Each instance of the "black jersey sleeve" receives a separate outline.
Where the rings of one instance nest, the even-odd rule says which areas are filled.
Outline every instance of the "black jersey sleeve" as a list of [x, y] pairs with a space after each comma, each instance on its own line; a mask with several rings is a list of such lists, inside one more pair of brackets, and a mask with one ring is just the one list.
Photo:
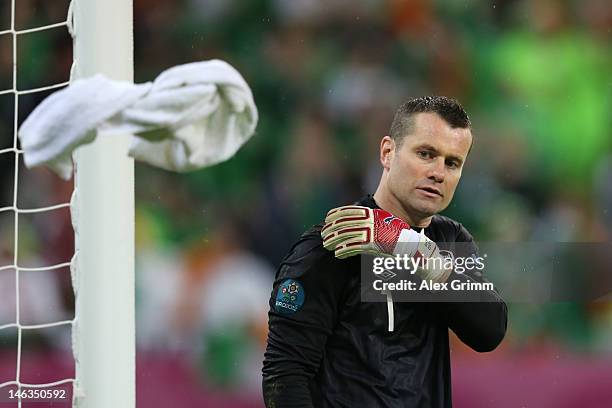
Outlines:
[[[449, 328], [466, 344], [476, 351], [485, 352], [494, 350], [504, 338], [507, 326], [507, 306], [498, 291], [494, 290], [481, 290], [455, 294], [453, 301], [442, 303], [442, 309], [446, 317]], [[479, 250], [470, 233], [462, 225], [457, 223], [457, 233], [455, 241], [460, 249], [458, 255], [464, 257], [479, 257]], [[460, 274], [453, 272], [448, 280], [457, 280], [461, 282], [488, 282], [484, 276], [487, 272], [471, 269]], [[460, 296], [469, 297], [470, 301], [461, 301]]]
[[326, 343], [336, 323], [343, 291], [344, 269], [343, 263], [322, 247], [319, 229], [314, 229], [307, 233], [297, 242], [281, 264], [276, 275], [270, 300], [268, 341], [264, 357], [263, 372], [263, 393], [266, 406], [278, 408], [291, 407], [313, 407], [313, 393], [317, 389], [313, 386], [312, 381], [319, 368], [324, 352]]

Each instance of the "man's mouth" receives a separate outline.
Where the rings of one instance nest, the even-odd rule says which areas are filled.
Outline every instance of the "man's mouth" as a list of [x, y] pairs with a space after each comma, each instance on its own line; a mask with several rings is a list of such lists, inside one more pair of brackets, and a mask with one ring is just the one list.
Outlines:
[[442, 197], [443, 195], [440, 190], [435, 187], [429, 186], [424, 186], [420, 187], [417, 188], [417, 189], [429, 194], [426, 195], [432, 195]]

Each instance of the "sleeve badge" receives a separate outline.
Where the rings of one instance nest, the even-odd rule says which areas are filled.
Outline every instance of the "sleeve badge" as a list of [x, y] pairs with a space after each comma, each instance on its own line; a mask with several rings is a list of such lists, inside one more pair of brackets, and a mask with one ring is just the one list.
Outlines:
[[285, 314], [292, 314], [298, 311], [303, 305], [305, 297], [305, 292], [301, 283], [294, 279], [287, 279], [282, 281], [277, 291], [275, 302], [275, 309], [278, 313]]

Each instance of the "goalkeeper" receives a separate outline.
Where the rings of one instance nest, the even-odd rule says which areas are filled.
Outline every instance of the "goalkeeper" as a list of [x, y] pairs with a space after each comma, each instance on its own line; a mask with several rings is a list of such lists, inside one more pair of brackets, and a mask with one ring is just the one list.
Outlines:
[[[476, 256], [478, 250], [469, 232], [458, 222], [437, 214], [448, 206], [452, 198], [472, 143], [471, 124], [462, 106], [454, 100], [446, 97], [423, 97], [410, 100], [399, 108], [395, 115], [389, 135], [381, 138], [380, 157], [383, 173], [375, 194], [362, 199], [354, 205], [330, 210], [325, 225], [318, 225], [303, 234], [282, 262], [277, 272], [270, 302], [268, 340], [263, 369], [263, 391], [266, 407], [452, 407], [448, 328], [475, 351], [484, 352], [494, 350], [506, 334], [507, 306], [495, 290], [480, 290], [478, 302], [388, 303], [361, 301], [360, 255], [366, 253], [384, 256], [405, 254], [423, 258], [439, 256], [437, 243], [459, 242], [468, 247], [467, 254]], [[451, 269], [436, 268], [417, 272], [421, 278], [443, 283], [451, 279], [466, 282], [486, 282], [481, 273], [472, 270], [459, 274]]]

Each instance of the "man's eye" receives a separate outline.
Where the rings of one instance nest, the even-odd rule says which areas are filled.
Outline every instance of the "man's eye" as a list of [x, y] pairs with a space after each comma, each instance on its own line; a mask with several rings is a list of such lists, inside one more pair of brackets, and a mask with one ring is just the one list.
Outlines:
[[427, 159], [432, 158], [432, 156], [431, 152], [427, 151], [417, 151], [417, 155], [422, 158]]
[[452, 162], [447, 162], [447, 167], [452, 168], [450, 169], [455, 169], [459, 168], [459, 164], [457, 162], [451, 161]]

